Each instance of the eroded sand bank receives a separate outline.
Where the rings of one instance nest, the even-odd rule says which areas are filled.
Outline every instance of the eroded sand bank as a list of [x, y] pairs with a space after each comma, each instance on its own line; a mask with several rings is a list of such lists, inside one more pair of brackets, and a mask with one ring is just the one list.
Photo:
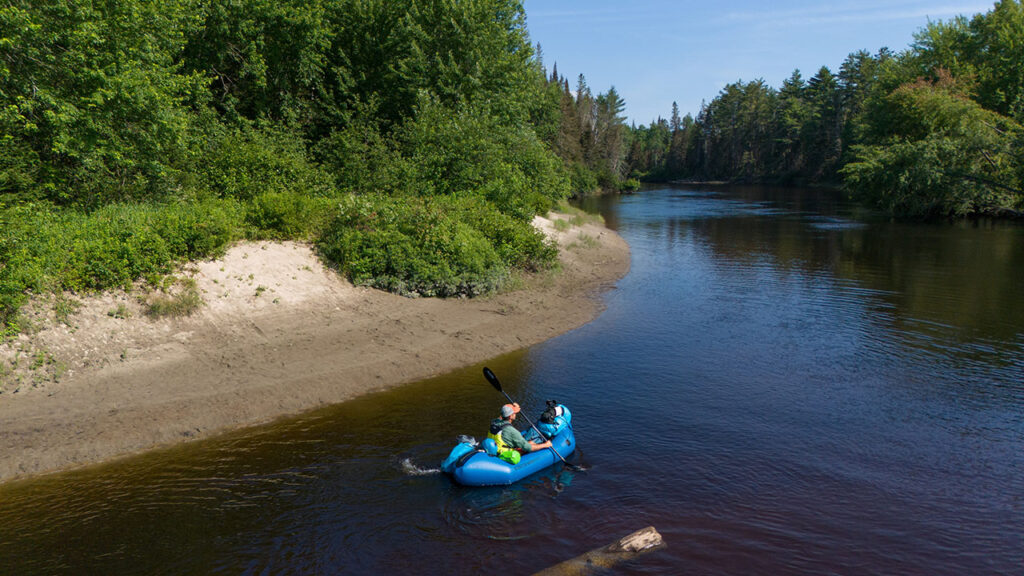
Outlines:
[[110, 294], [84, 300], [67, 325], [55, 323], [0, 348], [0, 361], [25, 367], [29, 357], [60, 366], [60, 380], [32, 383], [32, 373], [7, 374], [0, 403], [0, 481], [76, 467], [257, 424], [353, 398], [364, 393], [433, 376], [543, 341], [586, 323], [601, 313], [601, 294], [628, 271], [630, 250], [620, 236], [598, 224], [555, 228], [552, 221], [568, 217], [553, 215], [534, 222], [560, 244], [561, 271], [528, 279], [522, 289], [492, 297], [473, 299], [411, 299], [353, 285], [319, 263], [308, 246], [295, 243], [246, 243], [232, 248], [222, 259], [195, 264], [191, 270], [206, 304], [188, 318], [147, 320], [135, 299], [126, 294]]

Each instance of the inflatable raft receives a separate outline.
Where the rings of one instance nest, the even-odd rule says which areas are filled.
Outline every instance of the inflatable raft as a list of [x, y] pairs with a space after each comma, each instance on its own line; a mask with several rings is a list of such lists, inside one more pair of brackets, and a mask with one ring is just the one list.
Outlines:
[[[453, 449], [441, 466], [442, 471], [452, 476], [455, 481], [465, 486], [484, 486], [509, 485], [562, 461], [574, 452], [576, 445], [571, 422], [571, 413], [562, 405], [558, 405], [561, 409], [561, 414], [551, 423], [540, 423], [537, 427], [545, 438], [552, 440], [552, 448], [537, 450], [523, 455], [518, 463], [512, 464], [498, 457], [493, 450], [485, 447], [488, 441], [478, 445], [473, 438], [464, 438]], [[532, 428], [523, 433], [524, 438], [531, 442], [540, 438], [538, 432]]]

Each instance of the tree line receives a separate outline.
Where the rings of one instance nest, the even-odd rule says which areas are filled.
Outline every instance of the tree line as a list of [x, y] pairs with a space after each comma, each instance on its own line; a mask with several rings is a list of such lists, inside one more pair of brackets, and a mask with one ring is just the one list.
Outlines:
[[619, 182], [623, 103], [613, 91], [594, 96], [585, 88], [572, 97], [563, 78], [545, 71], [526, 31], [523, 3], [513, 0], [412, 1], [396, 0], [13, 0], [0, 4], [0, 331], [11, 334], [25, 325], [18, 312], [28, 295], [99, 290], [143, 281], [159, 287], [181, 261], [216, 255], [237, 239], [298, 239], [312, 241], [325, 260], [356, 282], [407, 294], [472, 295], [496, 289], [517, 273], [553, 266], [556, 251], [529, 222], [573, 193]]
[[545, 95], [548, 102], [548, 110], [554, 112], [540, 128], [540, 132], [570, 172], [572, 194], [583, 194], [599, 191], [618, 191], [625, 186], [624, 176], [627, 172], [625, 149], [628, 134], [624, 114], [626, 104], [613, 85], [607, 92], [594, 94], [582, 73], [578, 75], [573, 90], [566, 77], [560, 75], [556, 63], [546, 81]]
[[899, 217], [924, 217], [1019, 213], [1024, 207], [1024, 5], [1019, 0], [1001, 0], [987, 13], [930, 23], [914, 35], [913, 45], [898, 54], [884, 48], [873, 54], [863, 50], [850, 54], [835, 73], [824, 65], [806, 81], [798, 69], [776, 89], [759, 80], [729, 84], [694, 116], [681, 117], [675, 104], [668, 120], [659, 118], [648, 126], [631, 127], [626, 164], [636, 176], [649, 180], [680, 179], [841, 184], [855, 197]]
[[628, 127], [624, 120], [625, 103], [614, 87], [595, 95], [581, 73], [573, 84], [554, 67], [548, 72], [527, 34], [523, 4], [515, 0], [166, 0], [12, 0], [0, 5], [0, 331], [9, 335], [24, 326], [18, 310], [29, 295], [100, 290], [142, 281], [157, 288], [182, 261], [215, 256], [238, 239], [298, 239], [312, 242], [325, 260], [356, 282], [412, 295], [473, 295], [497, 289], [517, 273], [551, 267], [556, 251], [529, 222], [570, 195], [635, 187], [637, 178], [842, 182], [855, 194], [898, 215], [964, 214], [1021, 209], [1024, 15], [1020, 1], [1002, 0], [989, 13], [927, 25], [906, 52], [852, 53], [835, 75], [825, 66], [807, 81], [797, 71], [776, 90], [759, 81], [731, 83], [694, 117], [678, 111], [645, 127]]

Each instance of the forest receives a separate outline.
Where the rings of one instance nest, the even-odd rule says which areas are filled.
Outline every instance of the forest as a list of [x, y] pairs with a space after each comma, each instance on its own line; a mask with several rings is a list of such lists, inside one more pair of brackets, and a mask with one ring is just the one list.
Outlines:
[[572, 84], [530, 43], [523, 3], [512, 0], [166, 0], [13, 0], [0, 5], [0, 333], [14, 335], [27, 325], [19, 310], [30, 296], [94, 291], [136, 285], [172, 289], [172, 272], [183, 262], [216, 256], [239, 239], [289, 239], [311, 242], [324, 260], [354, 282], [409, 295], [472, 296], [499, 289], [519, 274], [553, 267], [557, 252], [529, 222], [573, 195], [635, 189], [640, 181], [709, 180], [841, 184], [862, 200], [900, 217], [1017, 213], [1022, 209], [1024, 130], [1024, 9], [1019, 1], [1000, 1], [989, 13], [926, 25], [904, 52], [853, 53], [834, 74], [824, 66], [807, 81], [797, 71], [776, 90], [759, 80], [729, 84], [693, 117], [674, 108], [669, 119], [638, 127], [625, 124], [625, 103], [614, 87], [595, 94], [580, 73]]
[[[25, 328], [18, 310], [30, 294], [78, 293], [143, 283], [167, 289], [169, 275], [181, 262], [214, 256], [239, 239], [294, 239], [312, 242], [322, 257], [353, 281], [405, 294], [469, 296], [495, 290], [520, 272], [549, 268], [557, 262], [555, 250], [529, 222], [570, 195], [617, 183], [621, 151], [605, 147], [622, 140], [622, 102], [611, 92], [567, 104], [563, 83], [550, 83], [527, 33], [522, 3], [509, 0], [418, 2], [410, 0], [15, 0], [0, 6], [0, 326], [7, 335]], [[573, 122], [586, 124], [592, 144], [563, 142], [562, 117], [565, 106], [573, 108]]]
[[729, 84], [693, 117], [674, 106], [668, 120], [660, 118], [647, 126], [631, 127], [626, 163], [638, 178], [654, 181], [682, 180], [766, 182], [841, 185], [854, 197], [897, 217], [925, 218], [978, 215], [1020, 215], [1024, 200], [1024, 5], [1018, 0], [1001, 0], [987, 13], [928, 23], [915, 34], [911, 46], [898, 54], [884, 47], [873, 54], [862, 50], [849, 55], [835, 73], [824, 65], [806, 80], [798, 69], [776, 89], [759, 80]]

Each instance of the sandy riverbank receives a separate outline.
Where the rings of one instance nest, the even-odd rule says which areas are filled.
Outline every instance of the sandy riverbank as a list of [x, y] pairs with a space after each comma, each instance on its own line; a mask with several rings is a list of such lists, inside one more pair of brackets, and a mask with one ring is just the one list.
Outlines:
[[534, 222], [560, 243], [562, 270], [529, 278], [522, 289], [490, 297], [468, 300], [410, 299], [350, 284], [318, 261], [308, 246], [295, 243], [249, 243], [234, 247], [220, 260], [198, 263], [190, 269], [206, 304], [188, 318], [148, 320], [131, 294], [111, 294], [83, 300], [66, 324], [42, 320], [36, 332], [0, 346], [0, 360], [6, 368], [0, 404], [0, 481], [72, 468], [257, 424], [352, 398], [364, 393], [429, 377], [543, 341], [586, 323], [601, 313], [600, 295], [628, 271], [630, 250], [620, 236], [598, 224], [553, 227], [552, 220], [539, 218]]

